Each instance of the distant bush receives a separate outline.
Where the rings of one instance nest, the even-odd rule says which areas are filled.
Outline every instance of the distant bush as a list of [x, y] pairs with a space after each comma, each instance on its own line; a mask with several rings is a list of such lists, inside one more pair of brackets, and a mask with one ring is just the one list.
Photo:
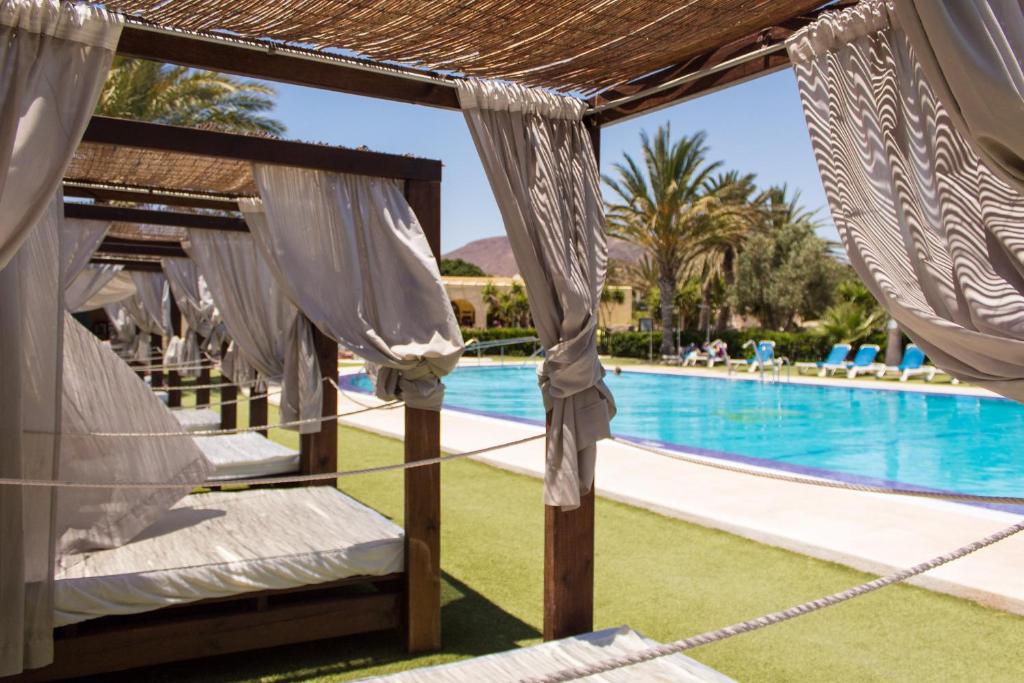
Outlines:
[[[536, 330], [532, 328], [488, 328], [484, 329], [474, 328], [462, 328], [461, 330], [464, 341], [468, 343], [472, 338], [482, 342], [487, 341], [536, 336]], [[505, 347], [503, 352], [507, 356], [529, 356], [535, 350], [535, 344], [530, 343], [526, 344], [518, 344]], [[501, 355], [501, 348], [482, 349], [482, 355]], [[469, 351], [469, 355], [476, 355], [476, 351]]]

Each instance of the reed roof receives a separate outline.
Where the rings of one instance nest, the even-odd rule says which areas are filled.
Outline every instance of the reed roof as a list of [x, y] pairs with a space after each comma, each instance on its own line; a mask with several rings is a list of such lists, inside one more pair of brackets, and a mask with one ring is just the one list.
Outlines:
[[471, 0], [124, 0], [106, 0], [105, 6], [158, 26], [245, 39], [266, 40], [325, 51], [366, 57], [375, 61], [479, 77], [505, 79], [588, 96], [683, 61], [788, 20], [824, 4], [822, 0]]
[[233, 196], [254, 196], [258, 194], [252, 174], [251, 164], [242, 161], [174, 152], [152, 150], [103, 144], [81, 143], [77, 149], [64, 177], [68, 181], [102, 183], [189, 192], [209, 192]]

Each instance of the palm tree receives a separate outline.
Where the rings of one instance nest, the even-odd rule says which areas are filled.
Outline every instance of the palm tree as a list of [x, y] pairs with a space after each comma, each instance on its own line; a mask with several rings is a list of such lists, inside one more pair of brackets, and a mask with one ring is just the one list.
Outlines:
[[286, 131], [283, 123], [262, 114], [273, 109], [276, 91], [267, 85], [222, 74], [143, 60], [116, 57], [98, 103], [96, 113], [101, 115], [185, 126], [209, 125], [232, 132], [280, 135]]
[[[703, 302], [701, 326], [710, 327], [711, 303], [712, 291], [727, 292], [735, 282], [735, 262], [748, 237], [759, 229], [761, 213], [765, 195], [757, 193], [754, 174], [741, 175], [738, 171], [728, 171], [709, 179], [705, 185], [706, 193], [717, 198], [716, 209], [708, 215], [693, 247], [693, 254], [686, 274], [699, 280], [702, 286]], [[716, 329], [722, 329], [727, 326], [731, 311], [727, 298], [719, 307]]]
[[624, 154], [624, 161], [615, 165], [616, 178], [604, 177], [605, 182], [621, 202], [608, 204], [608, 225], [611, 234], [643, 247], [651, 261], [656, 266], [660, 300], [662, 333], [661, 354], [666, 355], [673, 353], [672, 319], [674, 294], [690, 254], [690, 247], [701, 228], [701, 224], [716, 202], [715, 196], [708, 193], [706, 184], [720, 164], [708, 162], [704, 134], [700, 133], [675, 141], [671, 139], [670, 127], [666, 125], [658, 129], [652, 141], [646, 133], [641, 133], [643, 168], [628, 154]]

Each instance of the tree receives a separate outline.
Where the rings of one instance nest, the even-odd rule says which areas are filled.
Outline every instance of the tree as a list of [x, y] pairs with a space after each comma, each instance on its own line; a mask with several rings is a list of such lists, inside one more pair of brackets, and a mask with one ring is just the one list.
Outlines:
[[440, 274], [443, 276], [485, 276], [486, 274], [481, 268], [474, 264], [458, 258], [442, 258], [440, 265]]
[[732, 302], [741, 313], [754, 315], [763, 327], [771, 329], [791, 329], [797, 317], [815, 318], [832, 303], [836, 284], [840, 280], [841, 267], [830, 254], [830, 244], [816, 235], [813, 215], [800, 206], [798, 193], [791, 194], [784, 186], [769, 190], [764, 209], [765, 229], [750, 236], [736, 261], [736, 281], [731, 293]]
[[704, 134], [700, 133], [672, 141], [670, 126], [660, 127], [652, 140], [645, 132], [641, 133], [643, 167], [627, 153], [622, 162], [615, 164], [615, 178], [605, 176], [604, 180], [619, 201], [607, 204], [609, 232], [644, 248], [651, 264], [656, 267], [660, 299], [662, 336], [661, 351], [663, 355], [672, 354], [674, 349], [672, 327], [674, 294], [691, 253], [690, 249], [706, 218], [716, 203], [716, 197], [707, 190], [707, 182], [720, 164], [708, 161]]
[[525, 290], [521, 283], [514, 281], [507, 291], [501, 291], [492, 283], [487, 283], [481, 291], [481, 295], [487, 307], [487, 314], [488, 324], [510, 327], [532, 327], [529, 305]]
[[862, 342], [884, 327], [885, 313], [864, 284], [852, 277], [839, 283], [835, 291], [837, 302], [825, 310], [821, 318], [821, 330], [834, 342], [855, 344]]
[[285, 132], [284, 124], [262, 114], [273, 109], [276, 91], [268, 85], [223, 74], [168, 65], [145, 60], [115, 57], [96, 109], [97, 114], [108, 116], [184, 126], [210, 125], [230, 132], [280, 134]]

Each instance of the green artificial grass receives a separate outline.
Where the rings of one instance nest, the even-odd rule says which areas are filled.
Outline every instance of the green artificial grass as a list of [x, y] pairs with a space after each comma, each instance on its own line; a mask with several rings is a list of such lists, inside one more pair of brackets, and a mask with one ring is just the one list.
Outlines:
[[[108, 678], [121, 680], [284, 681], [310, 680], [339, 681], [470, 657], [539, 642], [542, 619], [543, 512], [540, 481], [470, 461], [453, 461], [442, 468], [443, 651], [409, 658], [393, 633], [354, 637], [170, 665]], [[741, 681], [1021, 681], [1024, 677], [1024, 619], [911, 586], [895, 586], [812, 615], [691, 651], [689, 655]], [[703, 632], [859, 584], [870, 576], [853, 570], [600, 498], [597, 504], [595, 628], [626, 624], [650, 637], [666, 642]], [[355, 469], [401, 461], [400, 442], [344, 427], [339, 434], [340, 468]], [[402, 515], [402, 474], [397, 472], [342, 479], [342, 490], [400, 522]], [[295, 447], [295, 434], [275, 430], [271, 436]]]

